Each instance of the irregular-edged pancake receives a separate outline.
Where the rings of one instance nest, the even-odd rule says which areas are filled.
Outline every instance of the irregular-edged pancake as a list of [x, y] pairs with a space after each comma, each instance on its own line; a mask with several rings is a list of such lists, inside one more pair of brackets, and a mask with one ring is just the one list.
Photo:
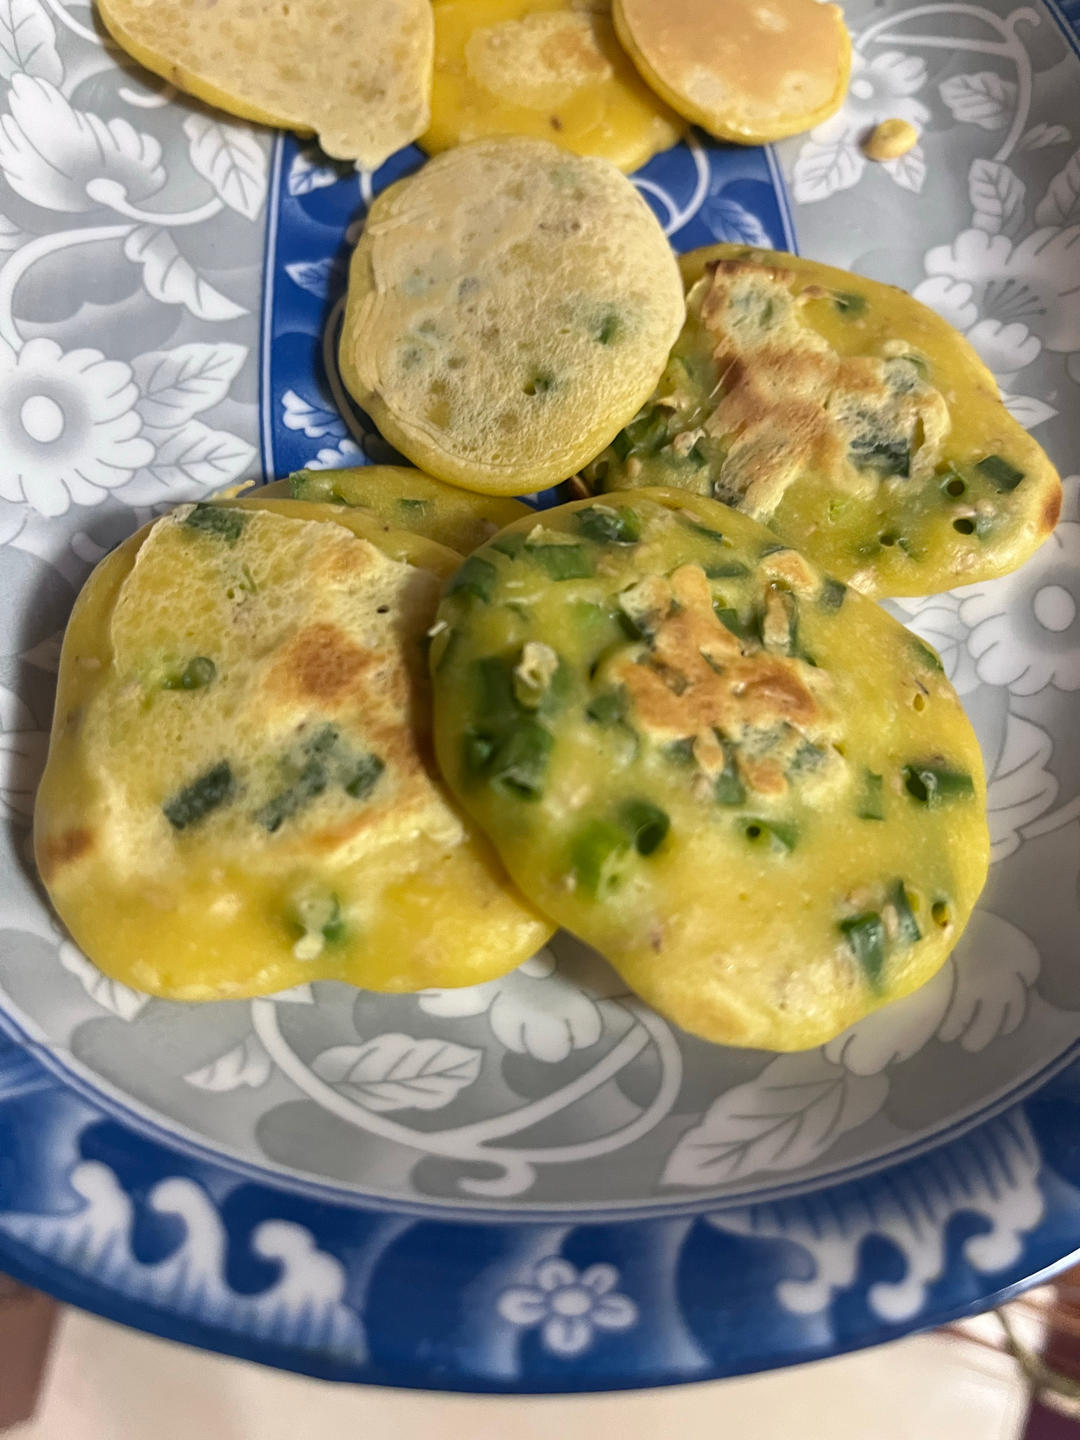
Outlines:
[[434, 27], [429, 0], [293, 0], [288, 4], [252, 4], [250, 0], [98, 0], [98, 12], [111, 35], [130, 56], [180, 89], [240, 117], [317, 136], [326, 153], [373, 169], [422, 132], [429, 122]]
[[832, 573], [871, 595], [920, 595], [1001, 575], [1021, 565], [1055, 527], [1061, 504], [1061, 481], [1045, 453], [1003, 406], [994, 378], [965, 340], [941, 318], [902, 290], [792, 255], [720, 244], [682, 257], [689, 292], [687, 322], [651, 400], [587, 473], [597, 489], [659, 484], [682, 486], [744, 509]]
[[472, 984], [511, 969], [543, 943], [553, 929], [513, 890], [488, 844], [454, 808], [432, 769], [423, 643], [443, 581], [461, 557], [339, 506], [242, 500], [180, 507], [127, 541], [98, 566], [79, 597], [64, 642], [52, 739], [35, 815], [36, 863], [54, 903], [75, 939], [104, 972], [141, 990], [189, 1001], [262, 994], [313, 979], [332, 978], [387, 992]]
[[353, 257], [340, 350], [341, 372], [347, 387], [397, 449], [434, 476], [475, 491], [518, 495], [562, 481], [594, 457], [634, 415], [659, 378], [685, 313], [678, 266], [656, 218], [632, 184], [608, 161], [572, 155], [545, 141], [518, 137], [479, 141], [441, 154], [376, 197]]
[[342, 504], [367, 511], [389, 526], [423, 536], [465, 556], [508, 523], [530, 513], [529, 507], [511, 498], [471, 493], [409, 467], [372, 465], [346, 469], [298, 471], [287, 479], [257, 488], [254, 497], [280, 498]]
[[419, 142], [431, 154], [484, 136], [518, 134], [551, 139], [573, 153], [601, 156], [629, 173], [676, 142], [685, 125], [645, 84], [617, 41], [612, 23], [610, 0], [434, 0], [435, 52], [431, 125]]
[[695, 0], [614, 0], [614, 21], [618, 37], [649, 86], [677, 112], [721, 139], [747, 144], [761, 144], [810, 129], [838, 110], [846, 92], [851, 60], [851, 43], [840, 6], [812, 0]]
[[819, 1045], [874, 1008], [921, 985], [939, 968], [961, 933], [985, 879], [988, 857], [984, 778], [977, 740], [935, 653], [869, 600], [827, 576], [755, 521], [714, 501], [677, 491], [652, 489], [575, 502], [512, 525], [470, 557], [449, 586], [432, 646], [437, 756], [447, 782], [494, 842], [513, 879], [537, 906], [604, 954], [644, 999], [687, 1030], [719, 1043], [787, 1050]]

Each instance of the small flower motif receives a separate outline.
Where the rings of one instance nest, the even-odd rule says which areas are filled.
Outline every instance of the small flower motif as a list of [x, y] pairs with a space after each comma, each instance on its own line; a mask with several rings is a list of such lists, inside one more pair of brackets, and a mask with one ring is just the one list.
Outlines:
[[977, 674], [984, 683], [1007, 686], [1015, 695], [1032, 695], [1051, 684], [1064, 691], [1080, 690], [1080, 522], [1061, 522], [1034, 560], [1012, 575], [964, 590], [959, 619], [971, 629], [967, 645], [975, 662]]
[[915, 297], [938, 312], [966, 337], [990, 369], [1000, 377], [1010, 376], [1034, 361], [1043, 349], [1068, 353], [1080, 348], [1080, 290], [1074, 283], [1080, 258], [1080, 228], [1042, 227], [1017, 244], [1006, 236], [975, 228], [966, 229], [949, 245], [934, 246], [925, 257], [926, 278], [914, 290]]
[[583, 1354], [593, 1344], [595, 1330], [622, 1331], [631, 1328], [638, 1319], [638, 1308], [627, 1296], [614, 1292], [619, 1272], [609, 1264], [594, 1264], [581, 1271], [561, 1257], [549, 1256], [540, 1261], [532, 1272], [531, 1284], [507, 1288], [498, 1296], [497, 1309], [502, 1318], [517, 1326], [532, 1328], [539, 1326], [543, 1346], [553, 1354], [568, 1358]]
[[[859, 144], [878, 123], [888, 119], [902, 119], [921, 131], [930, 118], [930, 110], [914, 96], [927, 82], [927, 68], [922, 58], [891, 50], [879, 53], [869, 60], [859, 51], [853, 53], [851, 77], [845, 102], [837, 113], [811, 131], [797, 158], [793, 175], [796, 198], [803, 202], [818, 200], [857, 184], [869, 163]], [[926, 172], [919, 145], [902, 158], [881, 163], [881, 167], [902, 187], [920, 191]]]
[[4, 440], [5, 462], [0, 471], [0, 500], [25, 502], [44, 517], [66, 514], [71, 504], [88, 505], [100, 503], [106, 493], [127, 483], [138, 469], [154, 460], [154, 445], [141, 436], [142, 420], [134, 407], [140, 395], [128, 363], [108, 360], [96, 349], [80, 349], [65, 353], [53, 340], [38, 338], [29, 341], [17, 352], [0, 340], [0, 432]]

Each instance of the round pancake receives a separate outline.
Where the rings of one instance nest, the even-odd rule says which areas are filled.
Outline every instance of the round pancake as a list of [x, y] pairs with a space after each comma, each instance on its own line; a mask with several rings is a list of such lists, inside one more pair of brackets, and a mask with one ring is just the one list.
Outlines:
[[326, 153], [373, 169], [423, 131], [428, 124], [433, 52], [433, 25], [429, 0], [291, 0], [291, 4], [251, 4], [249, 0], [99, 0], [97, 10], [112, 36], [134, 59], [182, 90], [242, 118], [318, 136]]
[[839, 6], [813, 0], [725, 0], [721, 6], [710, 0], [614, 0], [614, 20], [618, 37], [649, 86], [677, 112], [719, 138], [745, 144], [760, 144], [809, 130], [838, 110], [846, 92], [851, 62], [851, 42]]
[[1046, 455], [1003, 406], [993, 377], [964, 339], [944, 320], [899, 289], [792, 255], [720, 244], [682, 257], [689, 292], [687, 322], [651, 400], [587, 474], [596, 489], [675, 484], [745, 509], [830, 572], [872, 596], [922, 595], [1008, 573], [1027, 559], [1053, 529], [1061, 507], [1061, 481]]
[[432, 769], [423, 646], [442, 583], [461, 558], [427, 540], [380, 526], [358, 512], [304, 502], [241, 501], [180, 507], [127, 541], [96, 568], [79, 597], [64, 642], [50, 752], [34, 815], [37, 866], [53, 901], [76, 941], [105, 973], [144, 991], [187, 1001], [258, 995], [315, 979], [336, 979], [387, 992], [472, 984], [510, 970], [541, 946], [552, 930], [511, 887], [488, 844], [455, 810]]
[[431, 125], [419, 142], [430, 154], [486, 136], [516, 134], [551, 139], [573, 153], [603, 157], [629, 173], [677, 142], [684, 122], [659, 101], [642, 80], [616, 39], [607, 0], [434, 0], [435, 52]]
[[371, 465], [347, 469], [298, 471], [287, 479], [259, 487], [252, 498], [285, 498], [342, 504], [363, 510], [392, 527], [410, 531], [466, 555], [507, 524], [531, 512], [529, 507], [513, 499], [469, 492], [408, 467]]
[[461, 803], [490, 836], [514, 880], [537, 906], [607, 956], [637, 993], [678, 1025], [713, 1042], [786, 1050], [817, 1046], [880, 1005], [925, 983], [952, 950], [984, 882], [988, 861], [984, 776], [976, 738], [936, 655], [875, 604], [826, 576], [754, 520], [702, 497], [654, 488], [569, 504], [512, 525], [466, 560], [443, 601], [431, 654], [438, 764]]
[[340, 353], [341, 375], [352, 394], [395, 447], [427, 472], [468, 489], [498, 494], [521, 494], [563, 481], [598, 454], [643, 403], [659, 378], [685, 313], [678, 266], [656, 218], [630, 182], [607, 161], [570, 155], [544, 140], [510, 138], [480, 141], [446, 152], [376, 197], [352, 260]]

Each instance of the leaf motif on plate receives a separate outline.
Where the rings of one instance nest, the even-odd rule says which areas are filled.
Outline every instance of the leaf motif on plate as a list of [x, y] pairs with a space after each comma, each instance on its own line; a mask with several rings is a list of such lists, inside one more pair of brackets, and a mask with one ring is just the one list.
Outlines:
[[299, 150], [290, 164], [287, 182], [287, 191], [290, 196], [298, 197], [335, 184], [342, 176], [342, 170], [332, 164], [315, 145], [306, 145]]
[[0, 731], [0, 798], [13, 817], [27, 822], [32, 818], [36, 791], [45, 762], [49, 739], [48, 732], [36, 730]]
[[43, 671], [54, 674], [58, 672], [64, 630], [60, 629], [30, 648], [22, 652], [19, 658], [23, 662]]
[[840, 191], [856, 186], [865, 168], [866, 160], [853, 144], [841, 139], [833, 144], [810, 140], [804, 143], [795, 162], [792, 178], [795, 198], [803, 203], [823, 200]]
[[480, 1072], [484, 1052], [437, 1038], [418, 1039], [401, 1033], [385, 1033], [361, 1045], [335, 1046], [321, 1053], [312, 1066], [314, 1073], [343, 1095], [378, 1113], [411, 1108], [436, 1111], [451, 1103], [461, 1091], [474, 1083]]
[[150, 351], [132, 360], [132, 368], [141, 393], [136, 407], [147, 425], [162, 429], [175, 428], [222, 401], [248, 354], [247, 346], [227, 342], [209, 343], [191, 342], [167, 351]]
[[921, 145], [916, 144], [907, 152], [898, 158], [881, 162], [881, 168], [886, 171], [897, 185], [914, 193], [921, 193], [926, 179], [926, 162]]
[[255, 220], [261, 211], [267, 190], [267, 158], [263, 145], [252, 128], [234, 121], [225, 124], [200, 111], [187, 116], [182, 126], [189, 142], [189, 155], [193, 168], [209, 182], [222, 201], [232, 209], [249, 220]]
[[883, 1074], [857, 1074], [829, 1060], [822, 1050], [778, 1056], [752, 1081], [736, 1086], [713, 1102], [699, 1124], [684, 1133], [669, 1157], [661, 1180], [668, 1185], [712, 1186], [763, 1173], [789, 1171], [808, 1164], [825, 1154], [840, 1136], [862, 1124], [881, 1109], [890, 1088]]
[[1004, 742], [989, 780], [987, 795], [987, 808], [991, 839], [991, 858], [993, 863], [1005, 859], [1020, 847], [1022, 829], [1051, 808], [1057, 798], [1059, 783], [1046, 767], [1053, 754], [1053, 739], [1041, 727], [1018, 715], [1010, 713], [1007, 717]]
[[722, 193], [708, 198], [702, 208], [702, 217], [718, 241], [770, 247], [773, 241], [758, 216], [734, 199], [725, 197]]
[[36, 723], [33, 714], [27, 705], [13, 689], [0, 682], [0, 727], [5, 731], [17, 731], [33, 729]]
[[110, 179], [130, 200], [142, 201], [160, 189], [165, 182], [165, 172], [160, 163], [161, 146], [153, 136], [137, 130], [121, 116], [107, 122], [92, 113], [75, 110], [61, 92], [47, 80], [21, 73], [13, 76], [8, 96], [9, 114], [0, 117], [0, 167], [13, 190], [36, 206], [61, 212], [82, 213], [98, 207], [86, 188], [95, 180]]
[[43, 5], [37, 0], [0, 0], [0, 77], [8, 81], [19, 72], [44, 79], [58, 86], [63, 78], [64, 68], [57, 49], [55, 28]]
[[124, 490], [125, 497], [135, 503], [150, 503], [178, 490], [193, 487], [219, 488], [240, 479], [251, 466], [255, 458], [255, 450], [248, 442], [233, 434], [212, 429], [199, 420], [189, 420], [175, 430], [168, 432], [144, 431], [156, 446], [155, 457]]
[[71, 942], [63, 941], [59, 947], [59, 956], [62, 967], [76, 978], [89, 998], [100, 1007], [125, 1022], [133, 1021], [150, 1001], [151, 997], [105, 975]]
[[252, 1031], [239, 1043], [211, 1062], [184, 1075], [185, 1082], [196, 1088], [215, 1093], [222, 1093], [245, 1087], [255, 1089], [266, 1083], [273, 1071], [273, 1063], [256, 1034]]
[[347, 276], [346, 267], [336, 259], [328, 258], [317, 261], [289, 263], [285, 267], [286, 272], [292, 281], [302, 289], [320, 298], [325, 298], [338, 295], [345, 288]]
[[1011, 923], [987, 911], [977, 909], [952, 958], [956, 979], [951, 1002], [938, 1033], [943, 1042], [958, 1042], [967, 1052], [981, 1052], [998, 1036], [1011, 1034], [1020, 1026], [1027, 1012], [1029, 990], [1042, 968], [1038, 950], [1031, 939]]
[[973, 226], [990, 234], [1014, 235], [1023, 223], [1024, 213], [1025, 187], [1009, 166], [989, 159], [977, 158], [972, 164], [969, 173], [969, 193], [973, 209]]
[[1045, 194], [1035, 208], [1035, 221], [1038, 226], [1068, 226], [1080, 220], [1080, 149], [1071, 156], [1064, 167], [1051, 181]]
[[1018, 143], [1016, 151], [1020, 152], [1041, 149], [1055, 144], [1066, 143], [1072, 138], [1068, 129], [1061, 125], [1040, 122], [1024, 133]]
[[153, 298], [167, 304], [182, 305], [198, 319], [210, 321], [227, 321], [248, 313], [245, 308], [234, 303], [199, 276], [191, 263], [182, 256], [169, 232], [152, 226], [137, 226], [125, 239], [124, 252], [129, 260], [142, 266], [144, 287]]
[[283, 423], [290, 430], [301, 431], [310, 438], [315, 439], [326, 437], [344, 437], [347, 432], [345, 422], [336, 411], [323, 404], [310, 402], [291, 388], [282, 395]]
[[11, 219], [0, 213], [0, 254], [7, 254], [15, 252], [27, 241], [28, 237]]
[[882, 1073], [891, 1065], [903, 1063], [917, 1055], [935, 1036], [952, 1000], [955, 983], [952, 961], [950, 959], [927, 983], [913, 993], [858, 1021], [824, 1047], [824, 1054], [831, 1061], [858, 1075], [873, 1075]]
[[974, 124], [989, 131], [1003, 130], [1011, 120], [1017, 94], [1017, 85], [992, 71], [950, 76], [938, 87], [941, 98], [957, 121]]
[[1057, 416], [1058, 410], [1037, 397], [1009, 394], [1003, 391], [1001, 397], [1010, 413], [1024, 428], [1029, 430]]

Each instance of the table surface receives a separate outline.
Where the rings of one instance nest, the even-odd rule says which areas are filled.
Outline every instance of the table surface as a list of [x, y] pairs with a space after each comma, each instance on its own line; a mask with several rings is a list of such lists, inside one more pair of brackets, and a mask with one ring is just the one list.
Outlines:
[[626, 1440], [713, 1440], [729, 1434], [750, 1440], [791, 1440], [794, 1417], [801, 1417], [795, 1434], [844, 1440], [1021, 1440], [1027, 1405], [1016, 1367], [1007, 1356], [945, 1335], [921, 1336], [821, 1364], [741, 1380], [611, 1396], [561, 1398], [491, 1398], [415, 1393], [330, 1385], [207, 1354], [137, 1333], [71, 1309], [62, 1313], [37, 1418], [4, 1433], [7, 1440], [259, 1440], [355, 1440], [361, 1421], [365, 1440], [546, 1440], [593, 1440], [602, 1426]]

